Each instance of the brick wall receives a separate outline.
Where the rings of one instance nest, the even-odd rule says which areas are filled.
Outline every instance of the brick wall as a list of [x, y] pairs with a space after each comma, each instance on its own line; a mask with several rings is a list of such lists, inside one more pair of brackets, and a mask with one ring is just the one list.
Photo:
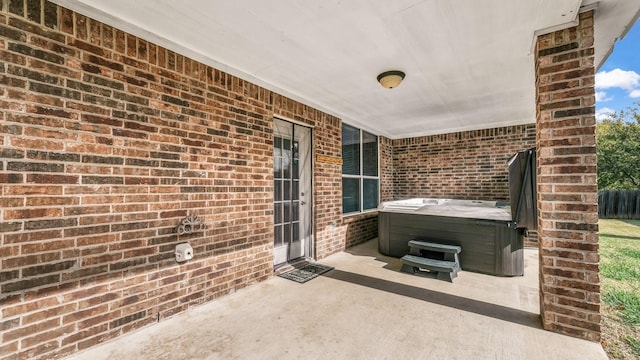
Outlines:
[[600, 302], [598, 216], [595, 129], [595, 109], [593, 29], [593, 10], [579, 15], [579, 26], [541, 36], [537, 39], [536, 60], [537, 109], [537, 172], [541, 282], [540, 299], [543, 328], [599, 342], [601, 325]]
[[509, 200], [507, 160], [516, 152], [535, 146], [535, 124], [506, 127], [462, 132], [405, 139], [393, 140], [393, 193], [395, 199], [403, 199], [421, 197], [489, 200]]
[[[341, 158], [340, 120], [225, 73], [45, 1], [2, 1], [0, 16], [0, 268], [0, 359], [59, 357], [136, 329], [271, 276], [273, 272], [273, 237], [272, 120], [275, 115], [313, 126], [314, 156]], [[320, 258], [346, 248], [346, 231], [341, 231], [340, 165], [317, 162], [315, 166], [314, 208], [316, 231], [316, 255]], [[198, 215], [206, 227], [190, 235], [177, 235], [175, 228], [186, 215]], [[183, 264], [174, 262], [175, 245], [186, 240], [194, 247], [195, 259]]]
[[394, 150], [393, 145], [393, 140], [380, 136], [379, 137], [379, 152], [380, 184], [380, 200], [381, 202], [394, 200], [394, 159], [393, 154]]
[[345, 232], [346, 244], [346, 248], [376, 238], [378, 235], [378, 216], [377, 211], [370, 212], [356, 215], [350, 215], [343, 218], [342, 223]]

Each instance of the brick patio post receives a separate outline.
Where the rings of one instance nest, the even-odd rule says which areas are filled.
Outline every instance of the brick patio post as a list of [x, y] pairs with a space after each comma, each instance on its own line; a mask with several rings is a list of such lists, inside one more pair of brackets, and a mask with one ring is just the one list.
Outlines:
[[594, 45], [594, 11], [589, 11], [579, 15], [579, 24], [575, 27], [540, 36], [537, 40], [536, 58], [537, 120], [537, 166], [540, 254], [540, 303], [543, 327], [549, 330], [594, 341], [600, 341], [601, 332], [597, 189], [595, 132]]

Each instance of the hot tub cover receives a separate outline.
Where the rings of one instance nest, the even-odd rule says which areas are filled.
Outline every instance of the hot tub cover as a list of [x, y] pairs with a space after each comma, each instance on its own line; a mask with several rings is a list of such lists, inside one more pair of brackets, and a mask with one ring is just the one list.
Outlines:
[[383, 212], [393, 212], [464, 218], [505, 221], [512, 221], [511, 208], [506, 202], [498, 201], [465, 200], [425, 198], [415, 198], [411, 199], [383, 202], [378, 209]]

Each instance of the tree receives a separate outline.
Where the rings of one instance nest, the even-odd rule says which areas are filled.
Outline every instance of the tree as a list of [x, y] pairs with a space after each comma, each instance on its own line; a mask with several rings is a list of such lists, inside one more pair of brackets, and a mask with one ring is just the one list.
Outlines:
[[626, 110], [621, 110], [596, 124], [598, 183], [599, 189], [627, 189], [640, 190], [640, 111], [640, 101]]

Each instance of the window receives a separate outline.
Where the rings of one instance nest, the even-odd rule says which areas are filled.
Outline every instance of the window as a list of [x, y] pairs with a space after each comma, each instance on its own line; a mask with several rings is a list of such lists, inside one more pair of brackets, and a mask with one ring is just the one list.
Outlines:
[[343, 214], [359, 212], [377, 208], [379, 199], [378, 153], [378, 137], [367, 132], [351, 126], [343, 124], [342, 129], [342, 157], [343, 161], [342, 174], [342, 192]]

